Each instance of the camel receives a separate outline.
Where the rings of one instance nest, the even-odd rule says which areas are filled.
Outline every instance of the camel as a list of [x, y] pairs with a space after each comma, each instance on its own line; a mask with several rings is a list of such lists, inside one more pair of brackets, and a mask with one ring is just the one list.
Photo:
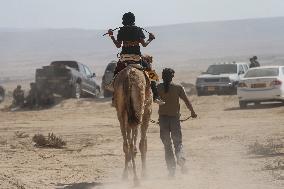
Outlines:
[[146, 177], [146, 163], [147, 141], [147, 136], [146, 136], [152, 110], [152, 95], [150, 87], [150, 81], [147, 79], [142, 71], [130, 65], [119, 72], [114, 82], [114, 105], [117, 111], [117, 115], [120, 125], [121, 132], [123, 139], [123, 149], [125, 156], [125, 165], [123, 173], [123, 179], [128, 179], [128, 165], [131, 161], [133, 170], [134, 178], [134, 184], [139, 186], [139, 181], [136, 170], [136, 166], [135, 159], [137, 151], [136, 144], [138, 134], [139, 126], [141, 131], [140, 135], [141, 135], [139, 146], [140, 154], [141, 152], [142, 170], [142, 177]]

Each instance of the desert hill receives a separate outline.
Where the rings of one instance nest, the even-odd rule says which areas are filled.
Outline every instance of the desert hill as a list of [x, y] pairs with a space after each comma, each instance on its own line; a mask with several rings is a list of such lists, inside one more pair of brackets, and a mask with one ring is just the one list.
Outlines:
[[[146, 29], [156, 34], [156, 39], [147, 49], [143, 49], [144, 52], [154, 55], [157, 63], [157, 68], [160, 69], [165, 66], [172, 66], [177, 69], [182, 70], [186, 66], [190, 65], [191, 68], [203, 70], [207, 64], [218, 61], [245, 60], [250, 56], [254, 55], [258, 55], [261, 59], [263, 63], [267, 63], [283, 64], [284, 32], [284, 17], [277, 18], [268, 18], [230, 21], [210, 22], [194, 23], [152, 27]], [[18, 78], [31, 79], [36, 68], [46, 64], [53, 60], [64, 59], [71, 59], [83, 62], [91, 66], [99, 76], [102, 75], [106, 63], [114, 59], [119, 50], [114, 48], [110, 40], [102, 35], [105, 31], [99, 30], [67, 29], [42, 29], [32, 30], [22, 29], [0, 28], [0, 78]]]

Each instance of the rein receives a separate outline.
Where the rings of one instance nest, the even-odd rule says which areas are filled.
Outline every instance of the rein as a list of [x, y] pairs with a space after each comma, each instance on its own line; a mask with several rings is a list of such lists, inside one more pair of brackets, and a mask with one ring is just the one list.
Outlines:
[[[114, 29], [111, 29], [111, 31], [115, 31], [123, 27], [118, 27]], [[143, 30], [149, 34], [151, 33], [149, 32], [145, 29], [141, 27], [138, 27]], [[104, 36], [109, 35], [107, 34], [109, 33], [105, 33], [105, 34], [102, 35]]]
[[[184, 119], [181, 119], [178, 121], [183, 122], [184, 122], [190, 119], [191, 118], [193, 117], [191, 116], [188, 117]], [[159, 121], [156, 121], [151, 119], [150, 122], [155, 124], [159, 124]]]

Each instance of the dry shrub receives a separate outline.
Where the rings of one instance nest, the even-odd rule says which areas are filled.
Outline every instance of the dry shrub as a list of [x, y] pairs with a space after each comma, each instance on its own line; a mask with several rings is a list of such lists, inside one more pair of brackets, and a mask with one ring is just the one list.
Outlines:
[[35, 142], [35, 146], [39, 147], [56, 148], [63, 148], [66, 144], [66, 143], [62, 138], [58, 137], [52, 133], [49, 133], [47, 137], [41, 134], [35, 134], [32, 140]]
[[30, 136], [24, 132], [16, 131], [15, 134], [16, 137], [19, 138], [26, 138]]
[[271, 139], [266, 142], [267, 143], [262, 144], [257, 141], [254, 144], [250, 145], [249, 146], [249, 152], [250, 154], [263, 155], [272, 155], [279, 154], [281, 149], [284, 147], [284, 144], [280, 142], [277, 142], [272, 139]]
[[284, 180], [284, 160], [280, 158], [278, 158], [276, 159], [271, 162], [271, 161], [267, 163], [266, 164], [263, 170], [266, 170], [271, 171], [271, 172], [273, 176], [276, 180]]
[[265, 164], [265, 169], [268, 170], [284, 170], [284, 160], [278, 159], [274, 160], [273, 162], [266, 165]]

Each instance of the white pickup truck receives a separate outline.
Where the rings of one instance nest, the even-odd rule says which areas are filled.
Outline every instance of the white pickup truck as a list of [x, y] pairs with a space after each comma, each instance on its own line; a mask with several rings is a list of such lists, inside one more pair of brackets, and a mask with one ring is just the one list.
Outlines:
[[198, 96], [207, 95], [218, 94], [216, 95], [228, 94], [235, 95], [237, 92], [237, 87], [240, 80], [242, 78], [249, 68], [249, 65], [246, 63], [238, 63], [232, 62], [234, 63], [223, 63], [210, 65], [207, 70], [207, 71], [202, 73], [202, 75], [198, 76], [196, 82], [196, 87]]

